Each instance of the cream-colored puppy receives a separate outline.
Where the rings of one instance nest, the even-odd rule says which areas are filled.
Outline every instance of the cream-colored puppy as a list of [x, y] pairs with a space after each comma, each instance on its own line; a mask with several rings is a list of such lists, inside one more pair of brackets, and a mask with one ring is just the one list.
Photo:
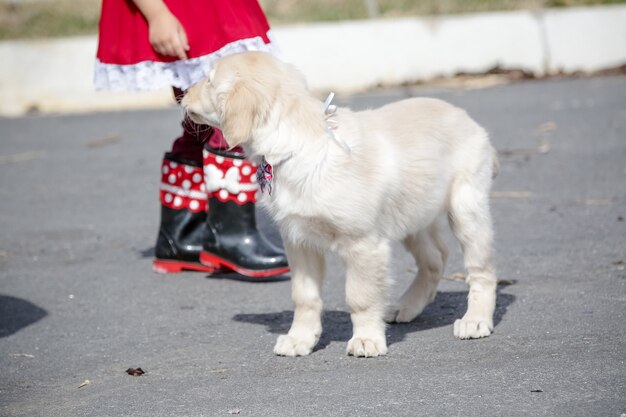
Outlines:
[[[324, 253], [329, 250], [339, 255], [346, 265], [346, 295], [353, 325], [353, 336], [346, 347], [349, 355], [370, 357], [387, 354], [385, 321], [410, 322], [434, 299], [448, 253], [437, 231], [437, 219], [446, 213], [454, 234], [462, 244], [469, 287], [468, 310], [454, 325], [454, 335], [462, 339], [486, 337], [492, 332], [496, 295], [496, 279], [491, 257], [493, 233], [488, 202], [491, 183], [497, 167], [496, 155], [485, 131], [462, 110], [440, 100], [414, 97], [378, 109], [358, 112], [326, 105], [310, 95], [301, 73], [266, 53], [248, 52], [220, 59], [208, 79], [192, 87], [183, 99], [182, 104], [190, 118], [196, 122], [220, 128], [230, 146], [243, 145], [250, 157], [255, 158], [266, 168], [259, 178], [268, 193], [263, 202], [279, 226], [292, 272], [292, 296], [295, 304], [294, 319], [288, 334], [279, 337], [274, 349], [277, 355], [296, 356], [310, 354], [322, 332], [322, 301], [320, 295], [324, 274]], [[395, 306], [388, 307], [389, 269], [391, 242], [399, 239], [415, 259], [419, 269], [415, 279]]]

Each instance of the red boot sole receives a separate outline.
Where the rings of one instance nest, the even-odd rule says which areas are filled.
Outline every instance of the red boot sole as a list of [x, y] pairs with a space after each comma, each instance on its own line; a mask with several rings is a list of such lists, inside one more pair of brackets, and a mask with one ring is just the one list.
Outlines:
[[199, 263], [180, 261], [172, 260], [168, 260], [154, 259], [152, 268], [155, 273], [165, 274], [174, 273], [179, 273], [185, 271], [194, 271], [207, 273], [211, 273], [215, 272], [215, 268], [210, 265], [204, 265]]
[[241, 267], [210, 253], [204, 251], [200, 253], [200, 262], [204, 265], [218, 269], [224, 267], [245, 276], [255, 278], [266, 278], [285, 274], [290, 271], [290, 267], [283, 267], [265, 270], [252, 270]]

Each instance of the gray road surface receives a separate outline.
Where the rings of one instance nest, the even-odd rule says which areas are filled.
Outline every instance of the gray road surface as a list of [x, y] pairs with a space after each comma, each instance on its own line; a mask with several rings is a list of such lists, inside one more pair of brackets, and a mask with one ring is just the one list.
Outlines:
[[[315, 353], [305, 358], [282, 358], [271, 354], [276, 336], [287, 331], [292, 317], [289, 282], [256, 283], [192, 273], [164, 276], [151, 273], [151, 257], [159, 219], [158, 195], [160, 158], [178, 131], [178, 109], [0, 120], [0, 417], [79, 416], [106, 417], [317, 416], [623, 416], [626, 411], [626, 270], [626, 76], [600, 78], [525, 82], [474, 91], [405, 88], [337, 98], [355, 108], [373, 107], [410, 95], [438, 96], [463, 107], [488, 129], [501, 155], [502, 171], [495, 183], [492, 205], [496, 231], [497, 264], [500, 278], [513, 285], [500, 286], [495, 333], [487, 339], [460, 342], [453, 337], [451, 324], [464, 312], [467, 289], [463, 282], [442, 281], [435, 302], [413, 323], [388, 327], [389, 356], [373, 359], [346, 357], [345, 348], [352, 330], [344, 299], [342, 265], [331, 256], [325, 288], [324, 333]], [[416, 269], [399, 246], [395, 254], [393, 296], [399, 296]], [[462, 271], [459, 246], [448, 236], [452, 255], [445, 274]], [[124, 373], [128, 367], [140, 367], [148, 373], [136, 378]], [[264, 222], [264, 230], [275, 238], [275, 228]]]

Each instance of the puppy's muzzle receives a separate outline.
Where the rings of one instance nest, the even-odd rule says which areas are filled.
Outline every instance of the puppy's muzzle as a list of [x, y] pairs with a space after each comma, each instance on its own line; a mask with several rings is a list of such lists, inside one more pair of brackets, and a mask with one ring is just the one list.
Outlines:
[[193, 111], [188, 109], [184, 109], [186, 117], [192, 121], [197, 124], [206, 124], [206, 121], [203, 119], [201, 115]]

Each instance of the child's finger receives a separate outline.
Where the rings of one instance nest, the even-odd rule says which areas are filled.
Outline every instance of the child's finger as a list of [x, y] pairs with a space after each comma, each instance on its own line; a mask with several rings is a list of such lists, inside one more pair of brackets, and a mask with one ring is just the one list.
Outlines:
[[185, 31], [183, 27], [181, 27], [183, 26], [179, 27], [178, 34], [183, 47], [185, 51], [189, 51], [191, 49], [190, 48], [187, 36]]
[[187, 59], [187, 55], [183, 46], [181, 42], [179, 41], [178, 41], [174, 43], [174, 50], [172, 55], [176, 56], [181, 59], [183, 60]]

